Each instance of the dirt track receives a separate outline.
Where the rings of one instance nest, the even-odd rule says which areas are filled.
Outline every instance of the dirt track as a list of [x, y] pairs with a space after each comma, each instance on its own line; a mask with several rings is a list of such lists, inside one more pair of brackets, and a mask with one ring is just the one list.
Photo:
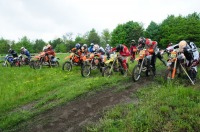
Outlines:
[[131, 97], [136, 90], [144, 86], [150, 84], [151, 80], [149, 77], [147, 81], [147, 79], [135, 83], [130, 81], [129, 83], [124, 84], [125, 86], [126, 87], [117, 91], [115, 87], [101, 91], [91, 95], [91, 94], [85, 97], [81, 97], [65, 105], [61, 106], [58, 107], [48, 111], [37, 116], [25, 125], [26, 127], [21, 128], [16, 131], [25, 131], [44, 132], [48, 131], [55, 132], [59, 131], [72, 132], [77, 132], [81, 131], [86, 124], [97, 120], [101, 117], [101, 113], [106, 109], [115, 105], [122, 103], [137, 103], [137, 98], [135, 97]]

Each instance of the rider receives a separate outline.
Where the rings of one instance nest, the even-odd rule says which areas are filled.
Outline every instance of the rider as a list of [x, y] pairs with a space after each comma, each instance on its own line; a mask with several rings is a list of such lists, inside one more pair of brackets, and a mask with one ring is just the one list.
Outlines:
[[105, 49], [107, 57], [107, 59], [110, 59], [110, 54], [111, 46], [108, 44], [106, 44], [106, 48]]
[[31, 55], [30, 57], [30, 52], [26, 49], [23, 47], [21, 47], [21, 54], [23, 54], [27, 56], [30, 61]]
[[83, 44], [83, 46], [81, 48], [81, 53], [83, 53], [85, 55], [89, 54], [88, 53], [88, 51], [87, 44]]
[[169, 47], [165, 50], [172, 50], [178, 48], [179, 50], [178, 49], [179, 54], [184, 54], [186, 61], [186, 62], [185, 66], [190, 69], [189, 70], [188, 72], [190, 77], [194, 82], [196, 80], [197, 72], [197, 65], [199, 62], [199, 53], [197, 48], [195, 44], [193, 43], [195, 42], [188, 42], [188, 43], [184, 40], [181, 41], [177, 44]]
[[151, 67], [152, 65], [152, 70], [155, 76], [156, 72], [156, 68], [155, 65], [157, 56], [161, 62], [162, 61], [165, 66], [166, 66], [166, 61], [164, 60], [162, 55], [161, 54], [160, 50], [159, 50], [157, 41], [152, 41], [151, 39], [147, 38], [145, 39], [144, 37], [140, 37], [138, 41], [139, 42], [139, 46], [137, 47], [141, 47], [145, 48], [144, 47], [149, 51], [150, 54], [151, 55], [146, 57], [150, 60]]
[[137, 52], [137, 48], [135, 40], [131, 40], [131, 45], [130, 49], [131, 57], [131, 61], [134, 62], [136, 53]]
[[17, 54], [16, 51], [11, 48], [10, 48], [8, 52], [13, 56], [13, 58], [19, 57], [18, 56]]
[[130, 53], [128, 48], [123, 44], [121, 44], [117, 45], [114, 49], [113, 47], [111, 50], [112, 53], [114, 51], [119, 52], [120, 56], [122, 60], [121, 59], [122, 66], [126, 72], [128, 68], [127, 63], [127, 57], [130, 56]]
[[100, 53], [101, 64], [102, 62], [102, 65], [104, 61], [105, 49], [104, 51], [103, 47], [101, 47], [97, 44], [96, 43], [93, 47], [93, 51], [99, 53]]
[[91, 43], [89, 49], [88, 47], [88, 52], [93, 53], [91, 52], [95, 52], [93, 51], [94, 43]]
[[50, 60], [54, 58], [55, 56], [55, 52], [50, 44], [47, 44], [45, 52], [45, 55], [48, 56], [48, 57]]

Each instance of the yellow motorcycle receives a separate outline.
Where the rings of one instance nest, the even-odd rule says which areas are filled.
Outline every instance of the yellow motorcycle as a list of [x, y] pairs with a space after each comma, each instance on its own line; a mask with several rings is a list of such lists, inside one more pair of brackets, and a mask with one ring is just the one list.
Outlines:
[[103, 68], [102, 75], [103, 76], [110, 77], [113, 73], [114, 72], [120, 72], [122, 75], [127, 76], [127, 73], [122, 66], [122, 60], [120, 56], [118, 55], [120, 54], [111, 54], [110, 57], [110, 59], [106, 61], [105, 60], [105, 65], [107, 65]]

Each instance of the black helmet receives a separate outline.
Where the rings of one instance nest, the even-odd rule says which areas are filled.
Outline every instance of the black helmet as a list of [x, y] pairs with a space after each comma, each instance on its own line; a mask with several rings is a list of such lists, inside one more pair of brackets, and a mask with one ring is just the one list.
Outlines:
[[124, 45], [120, 44], [116, 47], [116, 52], [119, 52], [123, 50], [123, 46]]

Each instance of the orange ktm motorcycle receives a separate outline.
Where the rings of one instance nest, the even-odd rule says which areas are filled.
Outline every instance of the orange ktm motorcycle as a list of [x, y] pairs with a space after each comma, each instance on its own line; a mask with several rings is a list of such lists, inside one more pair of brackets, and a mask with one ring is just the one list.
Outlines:
[[41, 69], [43, 65], [44, 66], [48, 66], [52, 67], [51, 66], [55, 67], [59, 66], [59, 61], [58, 63], [59, 58], [55, 57], [53, 57], [49, 58], [48, 55], [47, 56], [45, 52], [42, 52], [32, 58], [30, 64], [31, 62], [30, 67], [31, 67], [35, 69]]
[[[101, 54], [99, 53], [94, 52], [96, 53], [91, 53], [89, 56], [89, 58], [85, 58], [83, 62], [83, 65], [81, 69], [81, 74], [83, 77], [87, 77], [91, 74], [91, 70], [99, 69], [101, 73], [102, 71], [102, 69], [104, 65], [104, 63], [105, 62], [101, 62], [101, 57], [100, 59]], [[106, 60], [106, 57], [104, 57], [104, 61]]]
[[73, 53], [69, 53], [71, 54], [64, 59], [68, 60], [64, 62], [62, 68], [64, 71], [71, 71], [72, 70], [72, 66], [74, 65], [77, 66], [81, 66], [82, 68], [83, 62], [83, 61], [86, 57], [87, 56], [83, 54], [79, 54], [75, 52], [71, 52]]
[[186, 68], [184, 64], [185, 63], [184, 56], [184, 55], [177, 52], [177, 50], [173, 50], [171, 53], [167, 62], [167, 68], [165, 78], [167, 80], [172, 80], [176, 78], [181, 76], [184, 72], [185, 73], [193, 85], [194, 85], [194, 83], [190, 77], [187, 71], [191, 70], [190, 69], [190, 67]]
[[139, 55], [135, 60], [139, 62], [138, 63], [137, 66], [136, 64], [132, 71], [132, 77], [133, 81], [138, 81], [140, 79], [141, 75], [142, 71], [143, 72], [147, 75], [146, 76], [154, 75], [154, 73], [152, 69], [153, 68], [151, 64], [151, 61], [152, 55], [149, 54], [154, 51], [152, 51], [153, 49], [148, 50], [146, 49], [142, 49], [144, 50], [140, 50]]

